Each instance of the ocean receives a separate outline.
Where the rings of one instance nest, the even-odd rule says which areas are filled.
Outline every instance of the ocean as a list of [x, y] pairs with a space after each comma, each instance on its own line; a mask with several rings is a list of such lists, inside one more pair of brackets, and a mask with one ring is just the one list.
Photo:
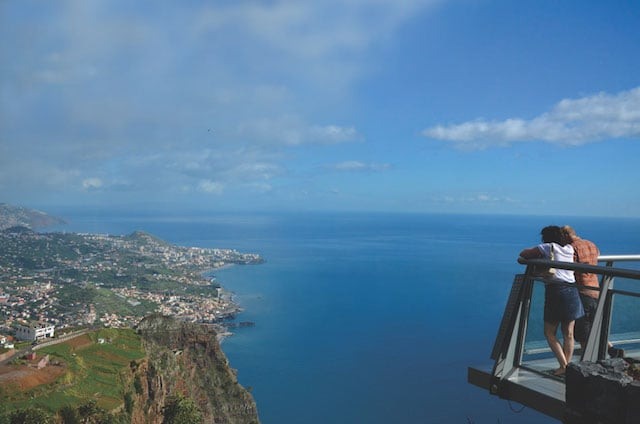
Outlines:
[[489, 357], [514, 275], [525, 270], [515, 260], [522, 249], [539, 243], [542, 226], [571, 224], [580, 235], [597, 243], [603, 254], [640, 254], [640, 219], [451, 215], [334, 213], [233, 214], [178, 216], [95, 214], [62, 214], [69, 222], [62, 230], [119, 234], [141, 229], [178, 245], [229, 248], [261, 254], [267, 262], [259, 265], [235, 266], [215, 272], [215, 277], [245, 310], [237, 320], [254, 322], [256, 326], [233, 329], [234, 335], [224, 340], [222, 346], [241, 382], [255, 396], [262, 424], [513, 423], [553, 423], [557, 422], [527, 408], [497, 398], [467, 382], [467, 366], [491, 364]]

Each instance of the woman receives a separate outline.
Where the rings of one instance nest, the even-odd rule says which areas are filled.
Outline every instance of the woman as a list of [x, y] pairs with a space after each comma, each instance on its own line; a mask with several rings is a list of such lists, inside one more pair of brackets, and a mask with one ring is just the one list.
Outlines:
[[[565, 375], [567, 365], [571, 360], [574, 348], [574, 328], [575, 320], [583, 316], [584, 312], [577, 288], [575, 284], [574, 273], [570, 270], [557, 269], [551, 278], [545, 279], [544, 334], [549, 346], [559, 362], [560, 367], [552, 373], [557, 376]], [[532, 248], [525, 249], [520, 253], [520, 257], [527, 259], [539, 258], [564, 262], [573, 262], [574, 251], [565, 232], [559, 226], [546, 226], [541, 232], [543, 243]], [[563, 344], [559, 342], [556, 334], [559, 324], [563, 335]]]

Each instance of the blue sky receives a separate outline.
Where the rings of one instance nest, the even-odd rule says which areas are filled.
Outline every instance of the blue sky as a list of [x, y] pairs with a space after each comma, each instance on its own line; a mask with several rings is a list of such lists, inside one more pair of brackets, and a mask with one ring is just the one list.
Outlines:
[[65, 206], [120, 207], [141, 209], [234, 211], [321, 210], [640, 216], [640, 3], [635, 1], [343, 0], [201, 1], [58, 1], [0, 0], [0, 201], [43, 209]]

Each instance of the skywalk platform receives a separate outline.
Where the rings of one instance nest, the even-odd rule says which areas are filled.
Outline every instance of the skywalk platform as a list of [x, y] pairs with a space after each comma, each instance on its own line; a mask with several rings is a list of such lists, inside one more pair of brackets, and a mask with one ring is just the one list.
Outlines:
[[[592, 330], [584, 349], [576, 349], [572, 362], [588, 361], [597, 362], [607, 358], [607, 342], [611, 341], [617, 347], [625, 349], [625, 356], [629, 362], [640, 362], [640, 271], [614, 266], [615, 263], [633, 261], [640, 265], [640, 254], [619, 256], [602, 256], [598, 259], [606, 266], [595, 266], [549, 261], [539, 259], [526, 261], [527, 269], [525, 274], [516, 275], [495, 342], [491, 356], [495, 362], [468, 368], [468, 382], [486, 390], [492, 395], [527, 406], [548, 416], [565, 422], [568, 409], [566, 399], [567, 388], [565, 378], [552, 375], [558, 364], [544, 340], [536, 340], [530, 329], [530, 315], [533, 322], [540, 321], [542, 314], [539, 309], [542, 300], [534, 298], [540, 295], [544, 283], [533, 275], [533, 265], [542, 265], [600, 274], [600, 298]], [[624, 281], [624, 289], [614, 289], [615, 278]], [[576, 411], [571, 411], [574, 421]]]

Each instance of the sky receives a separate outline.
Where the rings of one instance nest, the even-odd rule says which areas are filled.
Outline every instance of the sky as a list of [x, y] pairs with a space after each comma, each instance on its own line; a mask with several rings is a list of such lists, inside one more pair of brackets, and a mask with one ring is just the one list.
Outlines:
[[357, 0], [183, 1], [73, 0], [64, 1], [0, 0], [0, 202], [35, 208], [84, 207], [174, 211], [349, 211], [534, 214], [639, 217], [640, 209], [640, 1], [475, 0]]

